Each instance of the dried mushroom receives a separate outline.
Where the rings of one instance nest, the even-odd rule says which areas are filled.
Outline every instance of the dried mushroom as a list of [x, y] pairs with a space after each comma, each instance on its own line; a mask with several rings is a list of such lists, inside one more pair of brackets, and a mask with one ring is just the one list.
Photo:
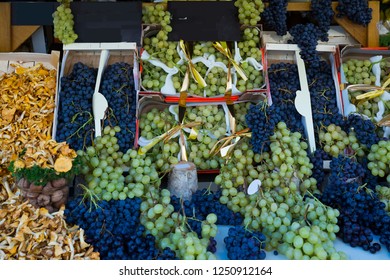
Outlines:
[[3, 177], [0, 183], [0, 260], [6, 259], [41, 260], [57, 259], [62, 260], [99, 260], [99, 253], [93, 251], [93, 247], [85, 242], [84, 231], [76, 226], [70, 227], [67, 225], [63, 217], [63, 207], [57, 212], [50, 214], [48, 210], [44, 208], [35, 208], [27, 202], [22, 202], [18, 192], [13, 192], [17, 189], [15, 184], [9, 182], [10, 177]]
[[[29, 142], [43, 141], [51, 139], [51, 131], [54, 115], [57, 70], [48, 70], [42, 64], [38, 64], [32, 67], [26, 68], [19, 65], [13, 65], [16, 70], [12, 73], [6, 73], [0, 77], [0, 112], [1, 116], [0, 123], [0, 169], [6, 169], [14, 156], [19, 154]], [[28, 160], [26, 165], [30, 165], [32, 161]]]

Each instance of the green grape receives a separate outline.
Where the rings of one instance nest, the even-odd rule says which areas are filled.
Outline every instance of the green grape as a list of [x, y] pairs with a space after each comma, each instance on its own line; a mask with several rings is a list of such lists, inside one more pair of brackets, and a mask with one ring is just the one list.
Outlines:
[[[190, 76], [190, 80], [188, 92], [189, 92], [189, 94], [195, 95], [203, 97], [204, 92], [205, 88], [198, 84], [197, 81]], [[201, 62], [197, 62], [199, 63], [194, 63], [195, 68], [199, 73], [202, 78], [205, 78], [207, 70], [207, 69], [206, 65]], [[184, 72], [188, 69], [185, 68], [188, 66], [183, 65], [183, 67], [182, 71]], [[180, 83], [180, 89], [179, 87], [178, 92], [180, 91], [181, 85]], [[206, 83], [208, 84], [207, 80]], [[180, 80], [183, 81], [183, 79]]]
[[237, 81], [236, 86], [239, 91], [240, 92], [244, 92], [248, 90], [252, 90], [261, 88], [263, 86], [264, 80], [263, 74], [261, 70], [257, 70], [251, 65], [247, 62], [245, 61], [241, 63], [241, 66], [245, 73], [248, 78], [246, 82], [241, 76], [237, 74]]
[[339, 155], [344, 154], [345, 148], [350, 148], [355, 153], [359, 156], [364, 156], [366, 148], [365, 146], [360, 144], [357, 139], [354, 131], [350, 131], [348, 134], [344, 131], [340, 127], [333, 124], [330, 124], [329, 126], [321, 128], [318, 133], [319, 142], [325, 152], [330, 154], [331, 156], [336, 157]]
[[[380, 97], [376, 97], [372, 99], [363, 101], [361, 100], [356, 99], [357, 96], [364, 93], [365, 92], [359, 91], [348, 91], [348, 94], [349, 102], [355, 105], [356, 108], [358, 113], [368, 116], [374, 123], [378, 122], [376, 118], [379, 111], [379, 103], [382, 102], [384, 103], [385, 109], [384, 115], [387, 115], [389, 113], [390, 101], [383, 101]], [[378, 131], [379, 133], [379, 128]]]
[[156, 108], [152, 108], [149, 112], [145, 113], [141, 113], [139, 123], [140, 131], [140, 135], [145, 138], [149, 140], [153, 139], [153, 138], [158, 136], [169, 130], [175, 126], [176, 122], [173, 114], [170, 113], [168, 108], [166, 108], [162, 111]]
[[[170, 12], [166, 10], [166, 6], [162, 4], [158, 4], [154, 5], [145, 5], [142, 9], [143, 15], [142, 19], [144, 24], [156, 24], [159, 26], [150, 34], [146, 34], [143, 40], [143, 49], [148, 52], [152, 59], [156, 59], [162, 62], [170, 68], [175, 67], [180, 60], [180, 57], [176, 49], [178, 44], [177, 42], [168, 42], [168, 35], [172, 30], [170, 23], [171, 17]], [[165, 83], [166, 73], [160, 68], [152, 65], [145, 60], [143, 60], [143, 69], [146, 73], [143, 76], [143, 80], [142, 85], [145, 89], [157, 91], [160, 91], [162, 87]], [[180, 85], [176, 81], [174, 84], [175, 89], [178, 90]]]
[[[186, 114], [184, 121], [185, 123], [194, 122], [201, 122], [201, 125], [196, 127], [198, 133], [196, 139], [187, 139], [188, 152], [187, 150], [188, 160], [194, 162], [198, 169], [204, 170], [207, 169], [217, 169], [223, 160], [218, 156], [211, 156], [210, 153], [212, 148], [219, 139], [225, 136], [226, 132], [226, 126], [225, 113], [222, 107], [217, 105], [203, 105], [201, 106], [191, 106], [187, 107]], [[175, 107], [175, 111], [178, 112], [178, 107]]]
[[212, 97], [224, 94], [227, 83], [227, 73], [220, 67], [215, 67], [210, 69], [209, 69], [208, 73], [205, 77], [205, 80], [207, 84], [205, 91], [207, 97]]
[[242, 40], [238, 43], [238, 47], [240, 52], [241, 57], [245, 60], [245, 58], [251, 57], [256, 59], [256, 61], [260, 62], [262, 57], [260, 47], [260, 30], [256, 27], [248, 27], [244, 29], [243, 28], [242, 34], [243, 32]]
[[161, 91], [161, 88], [164, 86], [167, 75], [165, 71], [161, 68], [153, 65], [151, 64], [147, 61], [143, 61], [142, 64], [143, 64], [142, 81], [141, 83], [145, 90], [156, 91]]
[[375, 76], [371, 71], [372, 64], [370, 60], [358, 59], [353, 58], [355, 59], [349, 59], [345, 61], [342, 65], [343, 70], [347, 79], [349, 83], [354, 84], [358, 84], [375, 85], [376, 80]]
[[52, 14], [53, 19], [54, 31], [54, 37], [58, 38], [63, 44], [69, 44], [74, 42], [79, 36], [74, 32], [74, 25], [73, 16], [72, 12], [70, 8], [70, 3], [74, 0], [59, 0], [60, 5], [57, 7], [56, 11]]
[[162, 26], [166, 32], [170, 32], [171, 30], [170, 24], [171, 18], [170, 12], [168, 11], [167, 10], [165, 5], [161, 4], [157, 4], [155, 5], [143, 5], [142, 10], [142, 22], [145, 24], [158, 24]]
[[234, 4], [238, 9], [238, 16], [240, 24], [248, 25], [252, 25], [253, 26], [259, 23], [261, 18], [260, 16], [261, 14], [264, 10], [264, 5], [263, 1], [259, 0], [252, 1], [244, 0], [236, 0]]
[[371, 171], [371, 172], [374, 176], [385, 177], [388, 183], [390, 182], [390, 159], [388, 155], [390, 152], [390, 141], [388, 140], [381, 140], [376, 144], [372, 145], [368, 155], [367, 157], [368, 161], [369, 161], [367, 166]]
[[[160, 185], [160, 179], [154, 165], [150, 165], [152, 161], [150, 157], [140, 155], [135, 151], [130, 149], [125, 154], [119, 152], [119, 148], [115, 134], [120, 131], [119, 125], [116, 127], [104, 127], [102, 137], [95, 138], [94, 146], [87, 148], [86, 153], [83, 154], [83, 162], [87, 168], [83, 168], [88, 187], [95, 192], [97, 196], [103, 199], [125, 199], [125, 196], [130, 198], [143, 196], [146, 189]], [[128, 176], [124, 176], [125, 169], [124, 162], [128, 162], [130, 166], [134, 167], [130, 171]]]

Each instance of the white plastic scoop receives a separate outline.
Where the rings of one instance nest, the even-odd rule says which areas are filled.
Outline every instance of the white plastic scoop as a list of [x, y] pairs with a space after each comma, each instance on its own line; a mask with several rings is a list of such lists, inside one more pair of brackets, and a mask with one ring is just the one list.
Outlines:
[[105, 112], [108, 107], [108, 103], [104, 95], [99, 92], [100, 85], [103, 72], [109, 57], [109, 51], [107, 50], [102, 50], [101, 53], [99, 62], [99, 66], [96, 80], [95, 89], [93, 96], [93, 111], [95, 126], [95, 137], [101, 136], [102, 124], [102, 120], [103, 120], [105, 116]]

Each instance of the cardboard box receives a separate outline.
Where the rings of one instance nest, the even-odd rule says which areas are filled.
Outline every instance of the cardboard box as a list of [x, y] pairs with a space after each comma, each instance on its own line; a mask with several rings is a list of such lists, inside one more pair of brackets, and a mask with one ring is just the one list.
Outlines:
[[[348, 116], [351, 112], [352, 113], [356, 112], [356, 108], [349, 100], [348, 92], [347, 87], [351, 85], [347, 80], [343, 69], [342, 64], [351, 59], [366, 60], [364, 59], [371, 60], [369, 59], [377, 60], [383, 58], [390, 58], [390, 50], [387, 48], [362, 48], [358, 45], [350, 45], [345, 47], [341, 50], [340, 63], [340, 79], [342, 91], [342, 111], [344, 116]], [[379, 79], [375, 83], [376, 86], [381, 86]], [[377, 122], [379, 119], [377, 117]]]
[[[142, 84], [142, 80], [143, 66], [142, 68], [143, 48], [141, 51], [141, 75], [140, 79], [141, 91], [142, 94], [159, 94], [168, 97], [176, 97], [178, 98], [180, 94], [177, 89], [166, 91], [168, 88], [161, 89], [160, 91], [152, 90], [145, 88]], [[143, 27], [142, 37], [144, 42], [144, 38], [150, 38], [156, 35], [161, 29], [161, 25], [145, 24], [144, 23]], [[260, 70], [263, 74], [263, 83], [260, 88], [251, 89], [246, 92], [265, 92], [266, 83], [265, 80], [263, 66]], [[223, 95], [218, 95], [211, 97], [206, 97], [203, 92], [202, 96], [194, 94], [193, 95], [189, 89], [189, 98], [205, 98], [207, 103], [207, 99], [212, 98], [223, 98]], [[261, 24], [256, 26], [241, 26], [242, 30], [247, 27], [250, 28], [255, 28], [259, 30], [259, 49], [262, 50], [261, 45], [262, 28]], [[194, 57], [194, 63], [204, 63], [207, 68], [210, 63], [206, 58]], [[168, 69], [165, 71], [167, 74], [171, 71], [177, 73], [172, 75], [174, 76], [177, 75], [178, 70], [174, 71], [166, 65], [161, 62], [159, 64], [162, 69]], [[242, 92], [240, 92], [233, 86], [233, 94], [238, 96], [242, 94]], [[233, 82], [235, 83], [237, 79], [237, 75], [233, 69], [232, 76]], [[262, 56], [261, 61], [256, 62], [262, 66], [264, 63], [264, 54], [262, 51]], [[239, 43], [235, 42], [236, 49], [232, 52], [234, 56], [234, 54], [238, 49], [237, 44]], [[186, 62], [182, 60], [179, 63], [180, 66]], [[156, 65], [155, 67], [159, 67], [155, 62], [149, 62]], [[176, 52], [180, 51], [179, 47], [177, 47]], [[226, 69], [226, 76], [227, 74], [227, 65], [225, 65]], [[238, 57], [235, 57], [235, 60], [238, 61]], [[180, 79], [183, 80], [184, 78]], [[169, 77], [166, 78], [169, 79]]]
[[[263, 45], [263, 30], [262, 25], [250, 26], [246, 25], [242, 25], [241, 28], [242, 31], [247, 28], [253, 28], [258, 30], [259, 32], [259, 44], [256, 46], [260, 49], [261, 53], [261, 59], [260, 61], [256, 61], [262, 66], [261, 72], [263, 77], [263, 83], [261, 87], [252, 89], [247, 89], [245, 92], [266, 92], [266, 87], [265, 68], [264, 69], [265, 61], [265, 57]], [[240, 95], [244, 93], [244, 92], [241, 92]], [[240, 42], [234, 42], [237, 44]]]
[[[295, 108], [302, 116], [302, 120], [305, 130], [306, 138], [308, 141], [310, 152], [314, 152], [316, 149], [315, 137], [311, 105], [311, 101], [309, 89], [307, 81], [306, 68], [304, 63], [299, 54], [300, 50], [298, 46], [294, 44], [266, 44], [265, 48], [266, 50], [266, 60], [267, 58], [266, 66], [268, 71], [268, 66], [274, 63], [287, 62], [297, 64], [301, 88], [296, 97], [295, 102]], [[316, 50], [323, 52], [335, 52], [335, 46], [319, 45]], [[272, 95], [268, 83], [267, 88], [269, 89], [267, 97], [270, 105], [272, 105]]]
[[[317, 44], [324, 45], [354, 45], [359, 43], [347, 32], [340, 26], [331, 26], [328, 32], [328, 41], [324, 42], [319, 40]], [[282, 36], [277, 35], [275, 31], [263, 31], [263, 44], [272, 43], [276, 43], [287, 44], [290, 39], [291, 41], [292, 37], [288, 32], [286, 35]]]
[[[39, 63], [42, 63], [43, 66], [49, 70], [54, 69], [57, 71], [57, 87], [55, 97], [55, 101], [56, 105], [58, 104], [59, 94], [58, 96], [59, 73], [59, 68], [60, 52], [56, 51], [52, 51], [50, 54], [32, 53], [20, 53], [16, 52], [10, 53], [0, 53], [0, 76], [5, 73], [11, 73], [16, 69], [10, 64], [16, 63], [24, 67], [30, 67], [34, 66]], [[54, 118], [52, 126], [52, 137], [55, 137], [56, 129], [57, 105], [54, 112]]]
[[[139, 122], [142, 115], [147, 113], [154, 108], [161, 110], [168, 108], [173, 115], [176, 114], [173, 107], [177, 107], [179, 105], [176, 103], [167, 103], [164, 98], [160, 95], [154, 95], [150, 94], [148, 95], [144, 95], [140, 97], [139, 104], [139, 108], [137, 116], [138, 116], [137, 121], [137, 129], [136, 138], [137, 140], [136, 147], [139, 147], [140, 137], [141, 134]], [[229, 131], [230, 121], [228, 117], [228, 109], [225, 102], [220, 102], [198, 103], [192, 102], [194, 103], [187, 103], [187, 108], [191, 107], [198, 106], [214, 105], [222, 107], [225, 113], [224, 115], [227, 129], [226, 132], [228, 135]], [[198, 174], [215, 174], [219, 172], [219, 169], [207, 170], [201, 170], [198, 166]], [[179, 144], [179, 137], [175, 137], [172, 141], [177, 141]], [[178, 115], [175, 116], [176, 121], [178, 121]], [[185, 135], [189, 135], [189, 129]], [[226, 135], [221, 135], [222, 138]]]
[[[109, 50], [109, 57], [106, 65], [110, 65], [119, 62], [125, 62], [129, 64], [133, 67], [134, 83], [137, 96], [134, 97], [138, 100], [139, 84], [139, 67], [137, 59], [138, 55], [136, 43], [76, 43], [72, 44], [64, 45], [64, 53], [61, 66], [60, 79], [65, 76], [69, 75], [75, 63], [80, 62], [90, 67], [99, 68], [100, 57], [103, 50]], [[60, 100], [57, 100], [55, 124], [55, 129], [53, 134], [54, 138], [56, 134], [56, 128], [58, 120], [58, 109]], [[58, 92], [61, 92], [61, 81], [59, 84]], [[105, 65], [101, 65], [103, 73], [104, 71]], [[93, 104], [90, 109], [93, 113]]]

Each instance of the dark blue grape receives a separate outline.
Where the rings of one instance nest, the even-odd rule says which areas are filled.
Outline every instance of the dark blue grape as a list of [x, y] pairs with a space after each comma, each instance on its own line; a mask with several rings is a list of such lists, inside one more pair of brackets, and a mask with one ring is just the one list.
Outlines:
[[260, 232], [254, 232], [246, 230], [243, 226], [236, 226], [230, 228], [227, 236], [223, 239], [227, 249], [227, 255], [229, 259], [234, 260], [260, 260], [266, 258], [266, 254], [264, 250], [266, 238], [264, 234]]
[[269, 151], [269, 137], [274, 134], [275, 126], [281, 121], [285, 122], [290, 131], [294, 132], [298, 132], [304, 135], [305, 131], [302, 122], [302, 117], [296, 110], [294, 100], [295, 102], [296, 93], [300, 88], [298, 72], [297, 66], [295, 64], [283, 63], [271, 64], [269, 71], [269, 82], [272, 101], [273, 105], [269, 106], [264, 103], [260, 103], [256, 105], [251, 105], [251, 106], [246, 116], [246, 125], [250, 128], [252, 133], [251, 141], [253, 152], [260, 153]]
[[120, 151], [125, 152], [134, 146], [134, 142], [136, 127], [136, 115], [137, 97], [134, 84], [133, 69], [130, 65], [124, 62], [118, 62], [107, 67], [102, 77], [101, 92], [105, 97], [107, 99], [111, 114], [105, 122], [112, 126], [118, 125], [122, 130], [116, 134]]
[[320, 67], [320, 63], [321, 57], [316, 49], [318, 41], [321, 37], [321, 30], [315, 25], [311, 23], [305, 24], [299, 24], [295, 25], [291, 28], [290, 28], [289, 32], [293, 38], [292, 43], [297, 44], [300, 49], [300, 55], [304, 62], [311, 67], [317, 69]]
[[338, 11], [337, 16], [338, 17], [342, 17], [346, 16], [351, 21], [361, 25], [366, 26], [371, 22], [372, 16], [372, 9], [368, 7], [368, 1], [366, 0], [338, 0], [337, 11]]
[[175, 211], [182, 213], [183, 210], [188, 219], [188, 223], [192, 231], [196, 232], [201, 239], [201, 221], [206, 220], [207, 215], [213, 213], [217, 216], [217, 225], [241, 225], [243, 221], [243, 217], [240, 213], [236, 213], [229, 209], [225, 204], [221, 204], [219, 200], [221, 196], [221, 190], [214, 192], [206, 190], [197, 190], [192, 196], [191, 201], [183, 201], [184, 210], [181, 204], [180, 199], [175, 196], [171, 196], [171, 203], [174, 207]]
[[368, 149], [370, 149], [372, 145], [378, 143], [380, 139], [379, 138], [375, 132], [376, 128], [374, 124], [371, 120], [367, 119], [365, 119], [361, 116], [356, 114], [352, 114], [348, 116], [348, 123], [349, 129], [355, 131], [356, 135], [357, 138], [360, 143], [366, 145]]
[[320, 32], [319, 37], [321, 41], [328, 41], [328, 32], [333, 19], [334, 13], [332, 7], [332, 0], [311, 0], [311, 8], [310, 17], [315, 21], [317, 26], [318, 26]]
[[323, 186], [326, 176], [326, 172], [323, 167], [323, 161], [326, 160], [331, 160], [332, 157], [321, 149], [315, 149], [317, 150], [313, 153], [309, 155], [310, 161], [313, 165], [312, 173], [312, 177], [316, 179], [317, 183], [317, 187], [322, 190], [322, 184]]
[[144, 227], [140, 223], [140, 211], [141, 199], [137, 198], [122, 200], [99, 201], [97, 208], [88, 202], [83, 202], [78, 198], [68, 202], [64, 213], [67, 223], [72, 224], [76, 224], [85, 230], [86, 237], [86, 241], [92, 245], [96, 251], [100, 253], [100, 258], [104, 260], [138, 260], [161, 259], [176, 259], [175, 253], [168, 250], [161, 252], [157, 249], [154, 236], [147, 234]]
[[95, 85], [97, 70], [89, 67], [79, 62], [74, 65], [71, 73], [67, 76], [62, 77], [61, 82], [61, 88], [59, 94], [59, 106], [57, 120], [58, 118], [56, 140], [60, 142], [66, 141], [70, 147], [76, 150], [79, 150], [91, 145], [94, 134], [94, 124], [92, 110], [92, 99]]
[[338, 224], [340, 228], [338, 235], [344, 242], [349, 244], [353, 247], [360, 247], [367, 251], [374, 253], [378, 252], [381, 248], [380, 244], [374, 245], [373, 240], [373, 235], [378, 235], [380, 243], [389, 250], [390, 248], [390, 217], [376, 194], [368, 185], [369, 178], [366, 174], [365, 165], [362, 165], [350, 158], [341, 156], [333, 159], [330, 166], [331, 170], [329, 182], [323, 192], [319, 197], [322, 202], [330, 206], [339, 210]]
[[343, 130], [347, 130], [347, 124], [343, 117], [339, 112], [336, 97], [336, 89], [330, 64], [324, 61], [320, 61], [319, 68], [312, 68], [310, 64], [306, 69], [307, 79], [309, 86], [312, 110], [313, 120], [316, 131], [323, 126], [329, 126], [331, 123], [341, 127]]
[[287, 34], [287, 0], [270, 0], [268, 1], [269, 3], [267, 7], [266, 7], [261, 15], [262, 19], [264, 22], [267, 28], [276, 31], [277, 35], [282, 36]]

